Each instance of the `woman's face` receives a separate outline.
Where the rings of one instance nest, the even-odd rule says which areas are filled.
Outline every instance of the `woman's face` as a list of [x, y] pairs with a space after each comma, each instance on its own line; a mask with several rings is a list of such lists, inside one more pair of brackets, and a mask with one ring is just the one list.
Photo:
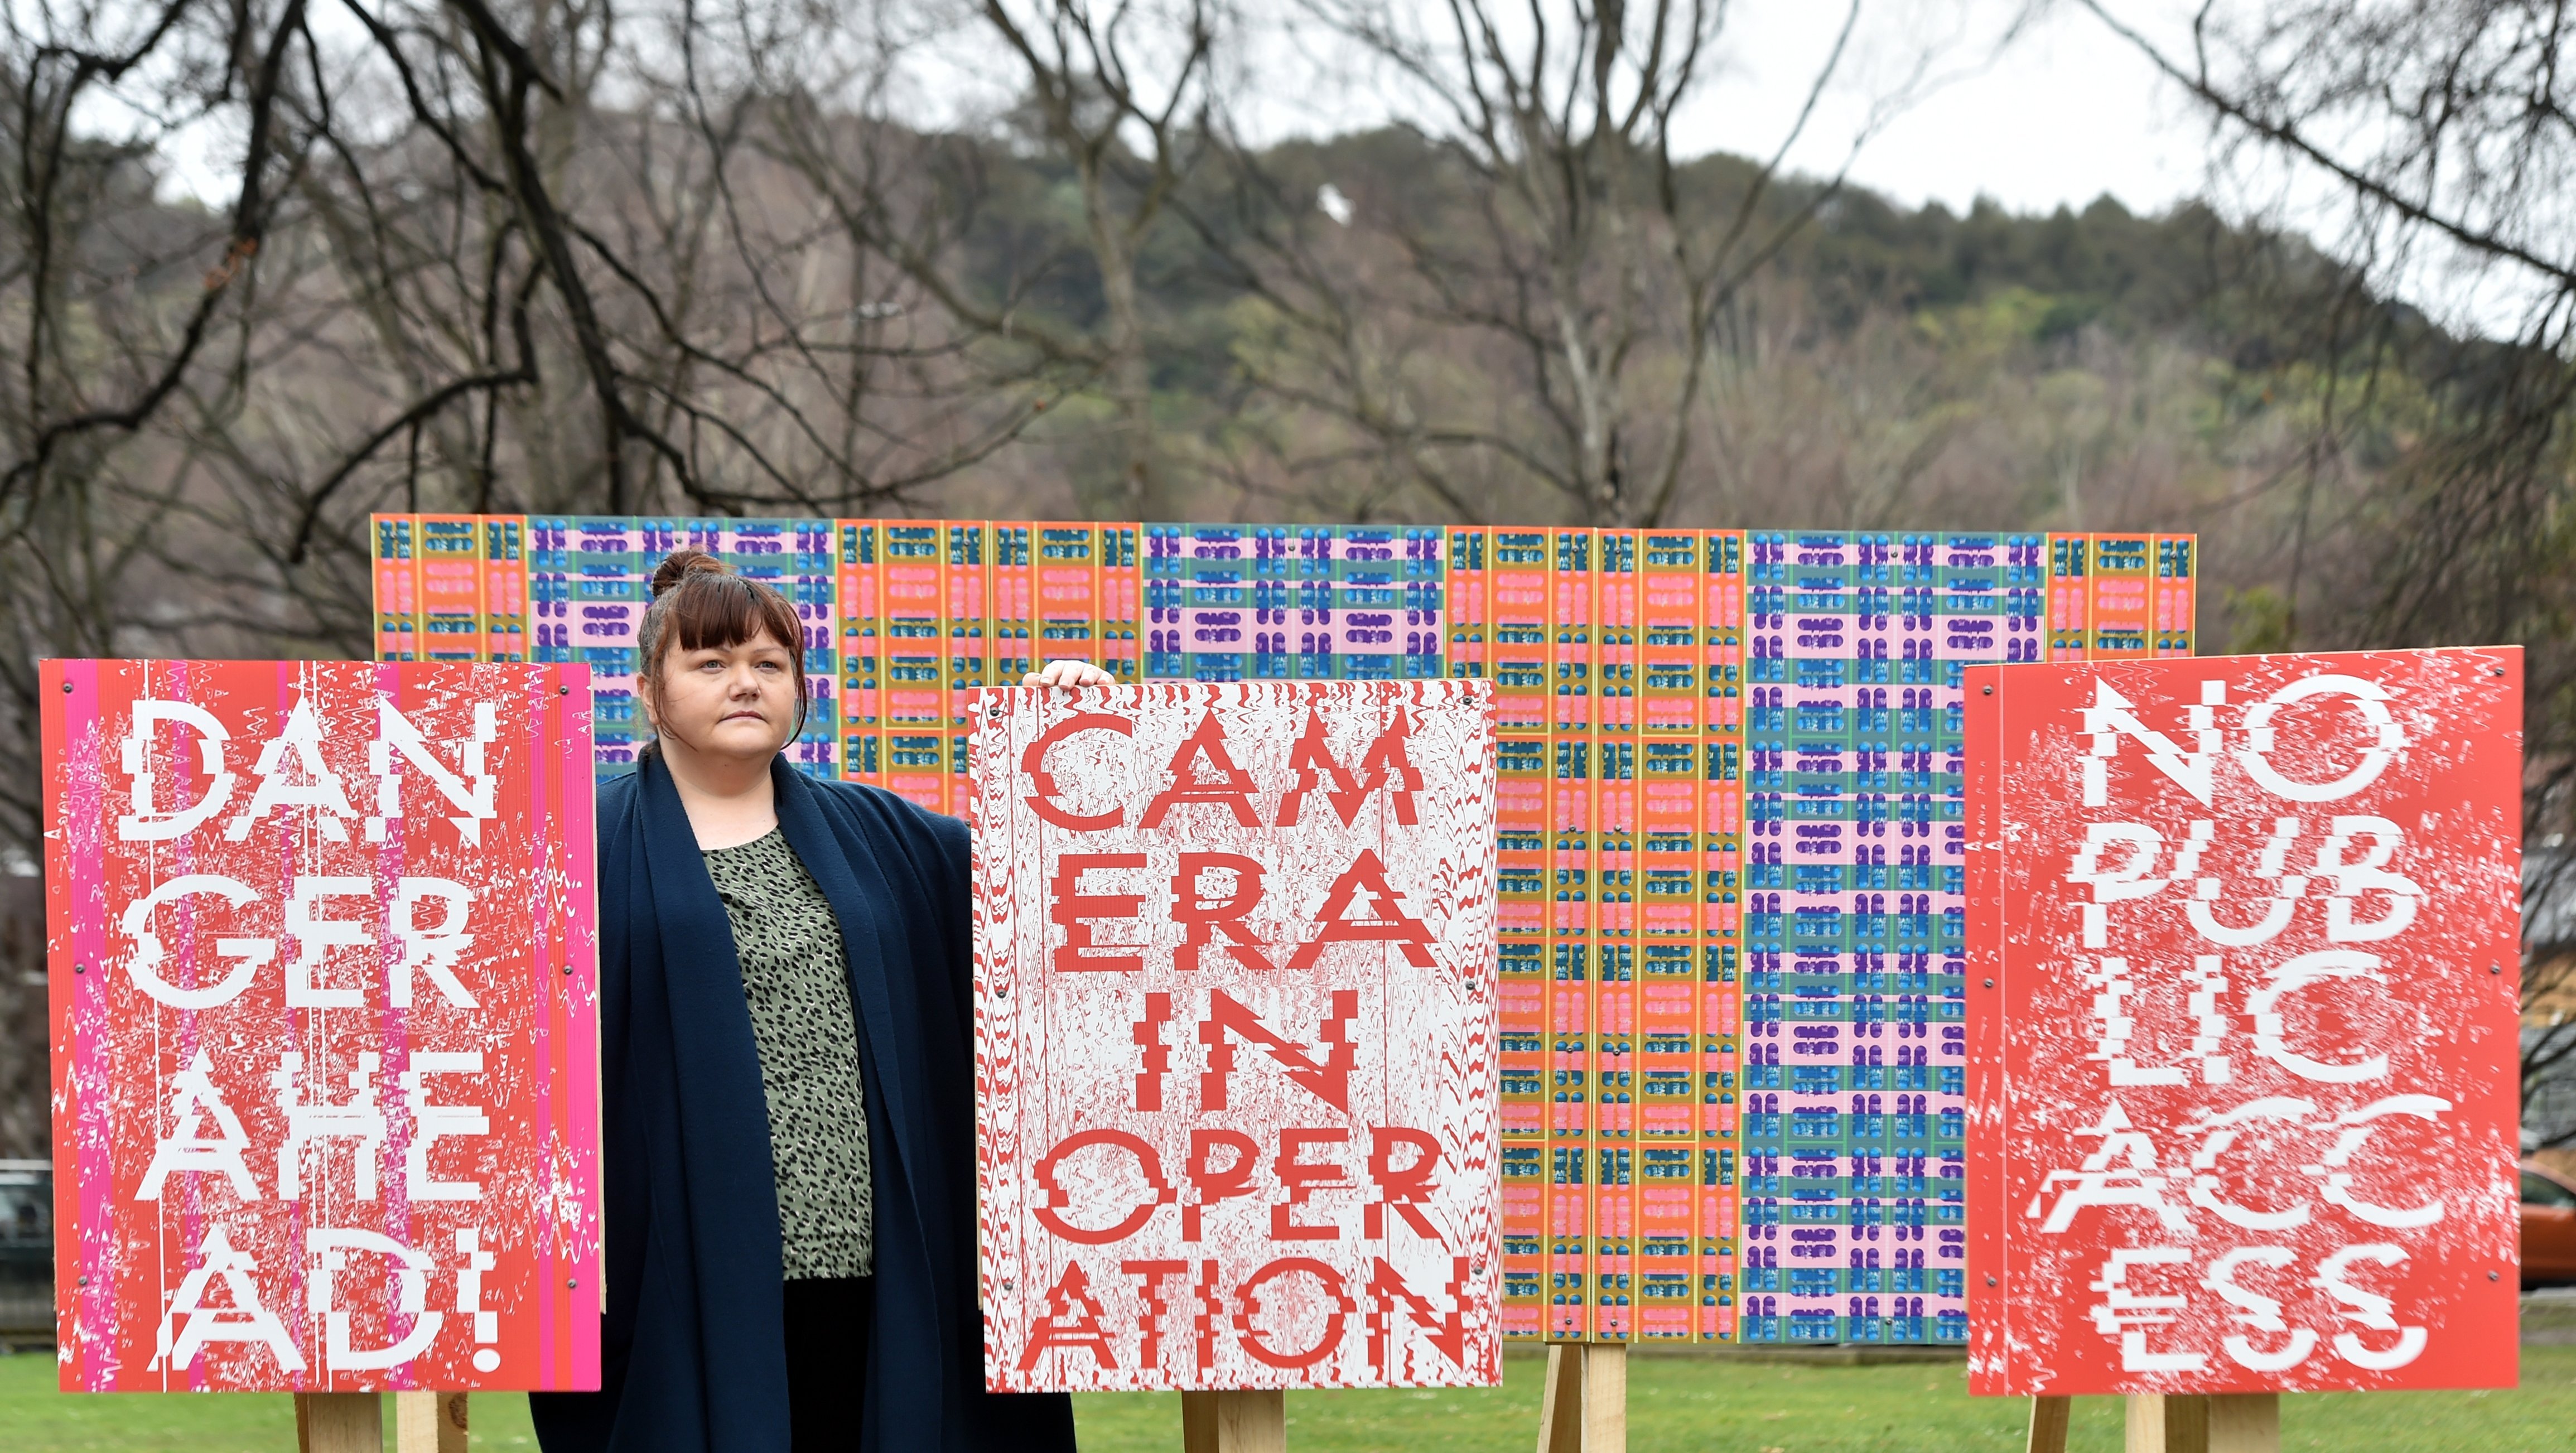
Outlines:
[[647, 688], [647, 702], [656, 731], [703, 755], [765, 760], [784, 748], [797, 727], [798, 662], [794, 652], [766, 633], [739, 645], [685, 650], [674, 647], [666, 656], [657, 686]]

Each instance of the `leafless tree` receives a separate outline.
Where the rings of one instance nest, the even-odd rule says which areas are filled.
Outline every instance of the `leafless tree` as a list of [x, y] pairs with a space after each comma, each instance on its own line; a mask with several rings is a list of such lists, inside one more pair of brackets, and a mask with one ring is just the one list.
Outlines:
[[[96, 358], [95, 329], [64, 323], [59, 302], [25, 309], [24, 448], [0, 465], [0, 490], [41, 493], [41, 473], [78, 439], [133, 439], [192, 465], [147, 556], [196, 583], [214, 619], [266, 639], [362, 651], [367, 588], [363, 524], [369, 509], [848, 514], [895, 508], [1015, 440], [1046, 404], [1115, 369], [1115, 356], [1014, 329], [1010, 298], [978, 298], [955, 284], [954, 250], [974, 216], [974, 148], [888, 122], [878, 95], [893, 48], [875, 8], [826, 12], [773, 0], [619, 10], [598, 2], [495, 8], [484, 0], [334, 0], [328, 29], [291, 0], [216, 34], [211, 0], [175, 0], [165, 23], [116, 48], [89, 35], [21, 37], [30, 124], [26, 296], [54, 299], [80, 237], [63, 177], [81, 96], [250, 138], [228, 229], [195, 245], [215, 257], [187, 314], [168, 319], [171, 287], [151, 292], [153, 335], [132, 329]], [[113, 359], [135, 377], [102, 402], [100, 365]], [[98, 28], [110, 18], [86, 12], [60, 24]]]
[[[2301, 545], [2328, 528], [2344, 531], [2354, 594], [2303, 609], [2292, 573], [2293, 640], [2318, 645], [2524, 644], [2527, 649], [2526, 824], [2534, 845], [2525, 923], [2562, 922], [2575, 885], [2563, 847], [2576, 801], [2576, 535], [2571, 535], [2570, 406], [2576, 402], [2576, 65], [2564, 7], [2539, 0], [2278, 0], [2204, 4], [2170, 41], [2151, 33], [2136, 4], [2080, 0], [2208, 111], [2223, 145], [2238, 159], [2339, 196], [2348, 211], [2340, 248], [2357, 292], [2459, 298], [2462, 339], [2414, 330], [2384, 309], [2358, 317], [2336, 359], [2365, 391], [2400, 367], [2436, 389], [2422, 438], [2357, 491], [2320, 496], [2310, 471], [2293, 521]], [[2524, 1095], [2576, 1065], [2576, 1015], [2527, 1015]], [[2564, 944], [2527, 944], [2526, 1006], [2567, 993]], [[2313, 451], [2322, 457], [2350, 446], [2338, 428], [2365, 415], [2330, 412]], [[2559, 1142], [2576, 1142], [2576, 1123], [2554, 1128]]]
[[[1402, 196], [1323, 197], [1335, 215], [1318, 214], [1318, 177], [1290, 174], [1239, 142], [1230, 150], [1237, 181], [1230, 213], [1200, 218], [1203, 232], [1270, 308], [1277, 345], [1251, 356], [1257, 379], [1310, 430], [1319, 419], [1376, 473], [1378, 498], [1351, 501], [1364, 511], [1410, 485], [1442, 513], [1479, 520], [1537, 493], [1538, 508], [1595, 524], [1636, 526], [1669, 518], [1694, 468], [1711, 468], [1710, 393], [1737, 298], [1781, 248], [1833, 204], [1858, 148], [1933, 77], [1929, 50], [1871, 96], [1827, 176], [1793, 180], [1785, 169], [1835, 88], [1847, 84], [1864, 6], [1853, 0], [1770, 155], [1748, 163], [1687, 159], [1675, 136], [1688, 108], [1704, 98], [1723, 57], [1730, 8], [1720, 0], [1658, 0], [1634, 5], [1476, 0], [1426, 7], [1367, 0], [1303, 0], [1301, 13], [1390, 96], [1399, 122], [1427, 147], [1422, 174]], [[1460, 350], [1505, 362], [1498, 390], [1475, 409], [1424, 383]]]
[[1030, 105], [1054, 151], [1070, 163], [1079, 186], [1085, 229], [1106, 309], [1095, 350], [1116, 418], [1123, 489], [1119, 503], [1131, 517], [1156, 518], [1169, 508], [1157, 455], [1145, 313], [1138, 287], [1139, 252], [1175, 189], [1196, 160], [1222, 13], [1212, 0], [1143, 4], [1122, 0], [1104, 8], [1079, 0], [982, 0], [981, 14], [1025, 73]]
[[[765, 0], [620, 9], [598, 0], [143, 0], [143, 4], [0, 5], [0, 645], [0, 860], [22, 872], [42, 855], [35, 661], [48, 656], [365, 654], [371, 644], [367, 520], [372, 510], [842, 515], [917, 508], [925, 489], [1016, 439], [1044, 404], [1098, 370], [1089, 356], [1067, 363], [927, 290], [961, 224], [954, 196], [882, 194], [877, 214], [851, 213], [796, 158], [898, 132], [870, 110], [883, 47], [869, 16]], [[209, 160], [174, 200], [166, 159], [193, 149]], [[885, 239], [900, 232], [919, 271], [890, 264]]]

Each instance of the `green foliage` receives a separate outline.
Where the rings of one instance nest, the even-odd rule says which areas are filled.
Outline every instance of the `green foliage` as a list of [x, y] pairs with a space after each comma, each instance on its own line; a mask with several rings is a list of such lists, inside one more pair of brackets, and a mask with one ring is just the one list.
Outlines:
[[[2223, 584], [2268, 575], [2289, 461], [2324, 426], [2340, 431], [2350, 466], [2379, 469], [2424, 428], [2429, 386], [2350, 356], [2349, 328], [2369, 323], [2424, 337], [2421, 321], [2351, 291], [2349, 277], [2299, 240], [2236, 226], [2195, 204], [2141, 217], [2106, 196], [2083, 208], [2023, 217], [1982, 200], [1963, 215], [1849, 189], [1819, 200], [1817, 183], [1791, 177], [1766, 191], [1751, 229], [1758, 236], [1817, 210], [1726, 302], [1717, 357], [1680, 420], [1648, 410], [1622, 427], [1689, 436], [1683, 481], [1662, 517], [1671, 522], [1852, 527], [2189, 528], [2216, 506], [2230, 542], [2213, 562]], [[1498, 264], [1496, 196], [1435, 141], [1401, 127], [1283, 143], [1236, 166], [1206, 159], [1139, 241], [1138, 281], [1147, 320], [1157, 446], [1189, 517], [1447, 520], [1470, 506], [1478, 518], [1553, 522], [1573, 506], [1536, 468], [1555, 449], [1538, 358], [1460, 319], [1514, 290]], [[972, 294], [1067, 335], [1098, 329], [1102, 295], [1070, 169], [1043, 152], [997, 140], [950, 138], [977, 198], [957, 259]], [[1116, 465], [1103, 416], [1068, 398], [1010, 468], [1024, 488], [1084, 490]], [[1756, 169], [1722, 153], [1680, 169], [1680, 216], [1693, 226], [1730, 227]], [[1676, 394], [1683, 362], [1677, 319], [1624, 376], [1626, 407]], [[2358, 310], [2324, 334], [2319, 298], [2341, 289]], [[1348, 328], [1316, 330], [1314, 308], [1338, 288]], [[1455, 487], [1446, 501], [1420, 484], [1426, 447]], [[1352, 204], [1347, 225], [1326, 219], [1315, 199], [1327, 184]], [[1472, 447], [1397, 442], [1446, 430], [1496, 441]], [[1306, 318], [1292, 318], [1255, 278], [1289, 290]], [[1633, 229], [1660, 226], [1645, 198], [1631, 198]], [[1639, 305], [1669, 309], [1675, 300], [1649, 286]]]
[[2227, 654], [2262, 654], [2291, 650], [2295, 645], [2291, 607], [2286, 595], [2269, 585], [2257, 585], [2227, 593], [2226, 604], [2230, 625], [2226, 649]]

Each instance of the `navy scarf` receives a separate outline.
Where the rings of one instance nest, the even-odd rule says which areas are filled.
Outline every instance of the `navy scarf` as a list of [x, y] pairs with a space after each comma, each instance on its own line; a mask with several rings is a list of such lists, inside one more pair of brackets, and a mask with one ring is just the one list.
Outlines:
[[[782, 1253], [768, 1125], [757, 1052], [730, 928], [665, 764], [648, 754], [637, 772], [600, 788], [598, 799], [607, 1298], [600, 1393], [532, 1395], [531, 1408], [544, 1453], [787, 1453], [790, 1442], [782, 1316]], [[969, 838], [965, 826], [878, 789], [804, 778], [780, 760], [771, 770], [782, 831], [833, 907], [845, 942], [873, 1175], [875, 1323], [870, 1336], [861, 1446], [873, 1453], [1073, 1449], [1069, 1399], [986, 1393], [976, 1277]]]

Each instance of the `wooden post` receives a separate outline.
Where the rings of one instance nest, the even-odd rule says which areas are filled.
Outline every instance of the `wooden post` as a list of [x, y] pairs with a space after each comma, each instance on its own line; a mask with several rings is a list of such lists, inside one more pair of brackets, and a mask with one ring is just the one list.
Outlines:
[[2126, 1453], [2209, 1453], [2209, 1399], [2204, 1395], [2129, 1394], [2126, 1401]]
[[1584, 1347], [1583, 1453], [1626, 1453], [1626, 1343], [1594, 1343]]
[[2059, 1396], [2034, 1396], [2032, 1402], [2027, 1441], [2027, 1453], [2065, 1453], [2071, 1410], [2071, 1398]]
[[1284, 1392], [1277, 1390], [1187, 1391], [1182, 1392], [1184, 1453], [1285, 1453]]
[[1559, 1343], [1550, 1345], [1543, 1399], [1538, 1453], [1626, 1453], [1626, 1343]]
[[2127, 1453], [2279, 1453], [2279, 1399], [2276, 1393], [2195, 1395], [2133, 1395], [2128, 1398]]
[[381, 1409], [378, 1393], [315, 1393], [294, 1395], [300, 1453], [382, 1453]]
[[461, 1392], [412, 1391], [396, 1393], [396, 1453], [467, 1453], [468, 1395]]
[[2280, 1446], [2279, 1423], [2279, 1395], [2275, 1393], [2213, 1395], [2209, 1400], [2208, 1427], [2208, 1453], [2277, 1453]]
[[1584, 1344], [1554, 1343], [1548, 1345], [1537, 1453], [1579, 1453], [1582, 1434]]

